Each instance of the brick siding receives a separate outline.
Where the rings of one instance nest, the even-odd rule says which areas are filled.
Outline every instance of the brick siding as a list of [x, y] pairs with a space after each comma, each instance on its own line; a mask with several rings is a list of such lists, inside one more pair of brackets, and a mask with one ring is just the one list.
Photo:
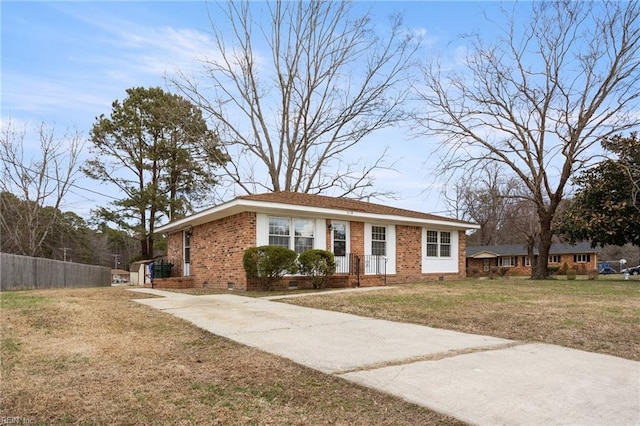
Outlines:
[[360, 257], [364, 256], [364, 222], [350, 222], [350, 248], [352, 253]]
[[232, 286], [236, 289], [245, 290], [247, 285], [246, 276], [242, 262], [244, 251], [248, 248], [255, 246], [256, 242], [256, 212], [243, 212], [192, 228], [190, 274], [194, 279], [194, 286], [221, 289], [226, 289]]
[[[190, 277], [183, 279], [172, 278], [157, 284], [164, 286], [207, 288], [243, 290], [256, 290], [261, 288], [256, 280], [247, 280], [242, 261], [244, 250], [256, 245], [256, 212], [244, 212], [191, 228], [191, 249]], [[332, 288], [362, 286], [376, 286], [416, 282], [428, 280], [458, 279], [465, 276], [464, 255], [466, 248], [466, 236], [464, 231], [459, 232], [460, 273], [444, 273], [422, 274], [422, 227], [416, 226], [396, 225], [396, 274], [383, 276], [361, 274], [359, 279], [354, 275], [335, 275], [326, 287]], [[364, 222], [351, 221], [350, 226], [350, 252], [363, 258], [365, 251]], [[168, 249], [167, 256], [171, 262], [182, 265], [183, 255], [183, 235], [181, 231], [168, 235]], [[311, 288], [311, 284], [304, 276], [284, 277], [275, 288], [288, 288], [292, 286], [299, 288]], [[326, 248], [331, 251], [331, 232], [326, 225]], [[331, 219], [326, 219], [325, 224], [331, 223]]]
[[401, 283], [416, 282], [422, 280], [422, 227], [412, 226], [396, 225], [396, 274], [388, 276], [393, 283]]

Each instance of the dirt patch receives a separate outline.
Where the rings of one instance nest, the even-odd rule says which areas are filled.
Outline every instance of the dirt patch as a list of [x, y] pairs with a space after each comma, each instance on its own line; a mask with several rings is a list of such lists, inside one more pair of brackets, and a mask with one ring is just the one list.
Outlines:
[[145, 297], [119, 288], [108, 288], [0, 293], [1, 311], [1, 347], [0, 416], [25, 419], [34, 424], [180, 424], [340, 425], [369, 424], [373, 425], [462, 424], [456, 420], [381, 393], [302, 367], [291, 362], [212, 335], [172, 316], [136, 303], [130, 299]]

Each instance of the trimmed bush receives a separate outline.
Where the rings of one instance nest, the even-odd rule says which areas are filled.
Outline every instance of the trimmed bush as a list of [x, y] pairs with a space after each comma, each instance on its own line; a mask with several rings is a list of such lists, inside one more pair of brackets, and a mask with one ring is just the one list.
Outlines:
[[278, 246], [260, 246], [250, 248], [246, 250], [243, 256], [243, 266], [248, 278], [257, 278], [259, 281], [263, 290], [271, 290], [273, 284], [280, 280], [285, 274], [292, 274], [297, 272], [296, 260], [297, 256], [296, 252], [287, 248]]
[[335, 273], [336, 266], [333, 253], [325, 250], [314, 249], [312, 250], [308, 250], [300, 254], [298, 261], [300, 266], [299, 271], [310, 278], [314, 289], [319, 289], [325, 286], [330, 276]]
[[549, 266], [548, 269], [548, 271], [551, 276], [555, 276], [555, 275], [559, 274], [561, 267], [557, 266]]
[[566, 271], [567, 280], [575, 280], [577, 275], [577, 271], [574, 269], [570, 269]]

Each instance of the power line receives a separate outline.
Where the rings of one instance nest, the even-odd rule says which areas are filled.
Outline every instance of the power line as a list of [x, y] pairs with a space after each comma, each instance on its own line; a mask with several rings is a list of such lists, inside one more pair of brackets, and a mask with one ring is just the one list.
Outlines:
[[[118, 200], [118, 198], [111, 195], [106, 194], [87, 188], [78, 185], [74, 183], [65, 182], [71, 187], [105, 197], [115, 200]], [[40, 172], [32, 169], [22, 164], [18, 164], [11, 160], [5, 159], [3, 161], [11, 164], [17, 167], [20, 167], [30, 172], [39, 174]], [[56, 177], [49, 176], [47, 173], [42, 175], [59, 183], [66, 183], [60, 179]]]

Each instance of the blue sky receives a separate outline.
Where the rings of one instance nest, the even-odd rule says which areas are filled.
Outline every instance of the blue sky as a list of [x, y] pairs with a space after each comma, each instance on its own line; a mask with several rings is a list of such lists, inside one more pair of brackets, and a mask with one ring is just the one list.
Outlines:
[[[193, 58], [205, 56], [211, 51], [210, 26], [206, 3], [193, 1], [185, 2], [152, 1], [94, 2], [1, 1], [1, 54], [1, 111], [3, 123], [9, 116], [16, 124], [29, 123], [33, 126], [43, 121], [55, 124], [57, 129], [77, 128], [87, 136], [96, 116], [110, 114], [112, 101], [124, 99], [126, 88], [140, 86], [168, 86], [164, 77], [173, 75], [175, 69], [197, 71], [200, 64]], [[498, 24], [485, 21], [484, 12], [497, 16], [501, 4], [493, 2], [455, 2], [416, 1], [412, 2], [356, 2], [356, 12], [370, 9], [381, 22], [391, 13], [404, 12], [406, 27], [424, 35], [424, 44], [420, 55], [429, 55], [438, 52], [455, 56], [457, 50], [465, 47], [457, 38], [460, 33], [477, 31], [484, 34], [495, 29]], [[396, 163], [397, 172], [383, 171], [376, 176], [378, 189], [397, 191], [399, 199], [391, 202], [400, 207], [429, 212], [441, 212], [445, 208], [439, 196], [440, 185], [430, 172], [435, 168], [431, 155], [439, 141], [412, 138], [404, 129], [385, 131], [368, 139], [366, 151], [377, 154], [389, 145], [389, 160]], [[98, 205], [105, 205], [110, 199], [77, 188], [64, 209], [76, 211], [87, 218], [90, 209]], [[109, 189], [89, 180], [81, 180], [78, 185], [108, 194]], [[225, 25], [215, 13], [216, 4], [209, 4], [215, 25]]]

